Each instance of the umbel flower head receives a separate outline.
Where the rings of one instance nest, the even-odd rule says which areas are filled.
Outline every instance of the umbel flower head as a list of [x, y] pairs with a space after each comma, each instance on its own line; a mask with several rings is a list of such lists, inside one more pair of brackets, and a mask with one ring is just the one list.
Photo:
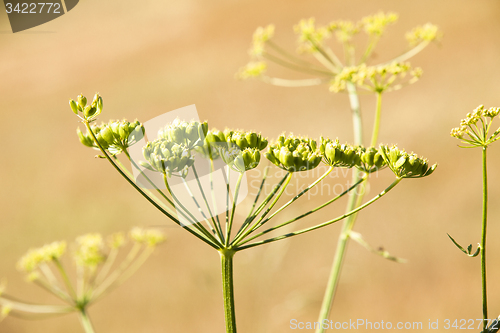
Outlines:
[[466, 115], [466, 118], [461, 120], [460, 126], [451, 130], [451, 136], [460, 139], [463, 143], [468, 145], [468, 147], [485, 147], [499, 139], [500, 127], [491, 134], [489, 134], [493, 120], [500, 112], [500, 108], [494, 107], [487, 109], [482, 105], [479, 105], [473, 112]]
[[[411, 84], [417, 81], [422, 75], [422, 68], [413, 68], [409, 62], [403, 63], [393, 62], [395, 63], [375, 66], [366, 66], [366, 64], [362, 64], [358, 66], [346, 67], [338, 74], [334, 78], [330, 84], [330, 91], [336, 92], [345, 91], [347, 82], [353, 82], [359, 87], [366, 90], [381, 93], [381, 92], [400, 89], [404, 84]], [[407, 81], [403, 81], [406, 77]]]
[[433, 173], [437, 166], [437, 163], [429, 167], [428, 160], [419, 157], [413, 153], [409, 154], [403, 150], [394, 145], [390, 147], [386, 145], [381, 145], [379, 148], [379, 152], [388, 166], [398, 178], [419, 178], [427, 176]]
[[254, 33], [252, 39], [252, 47], [249, 52], [251, 55], [260, 56], [264, 52], [265, 48], [265, 44], [273, 37], [275, 29], [274, 25], [269, 25], [265, 27], [258, 27]]
[[324, 163], [330, 166], [335, 167], [342, 167], [351, 168], [360, 164], [360, 157], [357, 148], [353, 146], [346, 144], [340, 144], [338, 139], [334, 141], [330, 139], [326, 139], [321, 136], [319, 149], [323, 157]]
[[360, 161], [356, 168], [367, 173], [372, 173], [384, 169], [387, 165], [380, 151], [373, 147], [366, 148], [364, 147], [358, 147], [358, 153], [360, 157]]
[[430, 42], [435, 40], [439, 40], [441, 38], [442, 34], [437, 26], [430, 23], [427, 23], [422, 26], [418, 26], [413, 29], [406, 34], [406, 38], [410, 44], [410, 46], [414, 46], [423, 42]]
[[[94, 97], [94, 98], [91, 104], [87, 106], [87, 98], [82, 94], [77, 97], [77, 101], [72, 100], [68, 101], [73, 112], [79, 116], [79, 117], [88, 121], [92, 121], [94, 119], [102, 112], [103, 106], [103, 100], [97, 92]], [[83, 117], [78, 114], [83, 113]]]
[[317, 144], [314, 140], [305, 138], [297, 137], [290, 135], [288, 137], [283, 134], [277, 140], [269, 149], [265, 156], [274, 164], [287, 171], [292, 172], [303, 171], [313, 169], [317, 167], [321, 161], [322, 156], [317, 148]]
[[262, 137], [260, 133], [250, 131], [244, 132], [246, 131], [237, 131], [227, 130], [224, 132], [224, 136], [227, 143], [238, 146], [242, 150], [249, 148], [252, 149], [262, 150], [266, 148], [268, 144], [268, 140]]
[[[76, 266], [77, 271], [75, 284], [66, 270], [66, 263], [63, 259], [66, 249], [66, 242], [62, 241], [48, 244], [36, 249], [32, 249], [18, 261], [18, 268], [27, 274], [28, 281], [34, 283], [64, 302], [64, 305], [46, 305], [26, 303], [3, 293], [4, 286], [0, 283], [0, 304], [2, 308], [0, 319], [4, 318], [8, 312], [19, 315], [41, 315], [60, 315], [72, 312], [79, 313], [86, 312], [87, 308], [113, 289], [122, 283], [138, 269], [152, 253], [155, 247], [165, 240], [165, 236], [159, 230], [135, 228], [129, 234], [130, 241], [134, 244], [131, 248], [129, 253], [120, 257], [119, 250], [124, 247], [125, 237], [123, 233], [112, 234], [105, 243], [101, 234], [91, 233], [78, 237], [75, 242], [70, 248], [74, 249], [71, 268]], [[122, 261], [118, 263], [118, 259], [123, 257]]]
[[[144, 126], [137, 120], [133, 122], [128, 122], [126, 119], [121, 121], [111, 121], [107, 124], [95, 125], [91, 127], [92, 131], [95, 135], [99, 144], [113, 155], [116, 155], [128, 149], [132, 145], [144, 137]], [[87, 131], [85, 134], [81, 132], [79, 128], [77, 128], [77, 134], [81, 143], [88, 147], [99, 149], [98, 145], [96, 144], [92, 134]]]
[[263, 61], [252, 61], [248, 63], [244, 66], [245, 67], [240, 68], [236, 75], [236, 78], [244, 80], [246, 79], [258, 77], [262, 75], [266, 70], [267, 68], [267, 64]]
[[208, 126], [207, 122], [201, 123], [197, 121], [193, 121], [189, 122], [183, 121], [177, 118], [171, 123], [167, 125], [162, 129], [158, 133], [158, 137], [173, 142], [177, 144], [186, 146], [188, 149], [192, 149], [195, 147], [203, 145], [203, 143], [208, 131]]
[[162, 138], [147, 143], [147, 144], [143, 149], [143, 154], [147, 162], [142, 161], [138, 162], [144, 167], [150, 170], [160, 172], [171, 178], [173, 173], [179, 173], [181, 177], [187, 177], [188, 168], [194, 164], [194, 158], [191, 154], [190, 150], [185, 146]]
[[225, 146], [220, 145], [218, 149], [218, 153], [226, 164], [234, 170], [241, 173], [253, 169], [258, 166], [261, 158], [260, 151], [254, 148], [246, 148], [242, 150], [238, 147], [233, 145]]
[[59, 260], [66, 252], [66, 242], [63, 241], [59, 242], [54, 242], [43, 246], [39, 248], [30, 250], [19, 260], [17, 265], [20, 270], [30, 273], [36, 269], [42, 264], [47, 264], [55, 260]]

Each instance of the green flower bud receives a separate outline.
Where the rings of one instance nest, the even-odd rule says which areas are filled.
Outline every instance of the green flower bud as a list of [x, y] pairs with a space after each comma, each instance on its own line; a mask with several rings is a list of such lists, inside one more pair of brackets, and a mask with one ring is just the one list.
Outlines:
[[73, 100], [71, 98], [69, 102], [70, 106], [70, 107], [75, 114], [78, 114], [79, 109], [77, 103]]
[[112, 129], [108, 126], [104, 126], [101, 130], [99, 134], [109, 145], [113, 145], [115, 142], [115, 137], [114, 137]]
[[83, 110], [86, 106], [87, 102], [87, 98], [82, 94], [78, 96], [77, 95], [77, 99], [79, 107]]
[[266, 153], [266, 157], [274, 164], [281, 168], [290, 172], [303, 171], [312, 169], [318, 166], [321, 160], [320, 152], [316, 150], [316, 141], [305, 138], [299, 138], [291, 135], [288, 137], [281, 135], [276, 141], [276, 143], [270, 147], [269, 151]]
[[94, 107], [90, 106], [86, 106], [83, 111], [85, 118], [92, 118], [96, 113], [97, 109]]
[[437, 163], [429, 167], [427, 159], [420, 158], [415, 153], [408, 154], [403, 150], [399, 150], [397, 146], [388, 147], [390, 146], [381, 145], [378, 150], [385, 162], [398, 178], [419, 178], [427, 176], [433, 173], [437, 166]]

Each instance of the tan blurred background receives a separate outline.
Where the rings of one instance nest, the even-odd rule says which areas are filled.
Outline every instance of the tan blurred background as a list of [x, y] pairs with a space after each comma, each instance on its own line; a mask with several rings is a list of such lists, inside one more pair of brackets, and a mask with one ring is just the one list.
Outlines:
[[[425, 71], [419, 83], [384, 97], [380, 140], [415, 151], [440, 164], [434, 175], [422, 180], [408, 180], [360, 215], [356, 229], [374, 246], [383, 245], [389, 252], [409, 260], [407, 264], [397, 264], [373, 255], [354, 243], [350, 247], [332, 317], [336, 322], [359, 318], [374, 321], [422, 321], [425, 327], [429, 320], [481, 318], [479, 259], [469, 259], [459, 252], [446, 237], [448, 231], [462, 244], [479, 243], [481, 198], [480, 151], [460, 149], [448, 133], [467, 112], [479, 105], [500, 106], [500, 3], [495, 0], [418, 1], [346, 0], [312, 1], [130, 1], [105, 1], [87, 0], [59, 19], [19, 34], [11, 34], [6, 13], [0, 12], [0, 105], [3, 135], [0, 201], [0, 276], [7, 277], [9, 293], [34, 302], [58, 302], [24, 281], [24, 277], [15, 269], [16, 261], [28, 248], [90, 232], [110, 233], [135, 227], [163, 224], [166, 220], [119, 177], [105, 161], [93, 159], [95, 153], [79, 144], [74, 131], [78, 124], [66, 101], [80, 93], [91, 95], [100, 91], [106, 107], [101, 119], [124, 118], [146, 120], [179, 107], [196, 104], [200, 118], [207, 119], [212, 127], [255, 129], [272, 138], [285, 131], [317, 137], [321, 134], [352, 141], [352, 128], [346, 95], [329, 93], [326, 86], [306, 88], [279, 88], [256, 81], [236, 81], [233, 74], [249, 60], [247, 52], [254, 28], [271, 23], [276, 24], [276, 41], [290, 50], [297, 48], [292, 26], [302, 18], [315, 17], [320, 24], [335, 19], [357, 19], [380, 10], [400, 13], [399, 24], [390, 27], [376, 52], [377, 60], [384, 60], [407, 49], [404, 33], [420, 23], [433, 22], [445, 32], [441, 45], [431, 45], [411, 62]], [[90, 309], [97, 333], [220, 332], [224, 330], [218, 254], [180, 228], [165, 228], [169, 239], [130, 281]], [[235, 267], [237, 319], [240, 332], [290, 332], [289, 320], [316, 321], [341, 224], [299, 237], [237, 254]], [[489, 164], [491, 192], [488, 264], [491, 317], [500, 315], [500, 246], [498, 242], [500, 211], [495, 203], [500, 199], [500, 147], [491, 147]], [[61, 318], [34, 322], [9, 317], [0, 326], [0, 332], [83, 332], [74, 314]], [[375, 102], [372, 96], [362, 97], [366, 131], [370, 132]], [[389, 170], [373, 182], [372, 193], [377, 193], [392, 180]], [[296, 205], [283, 215], [288, 218], [327, 198], [315, 197], [315, 202]], [[344, 209], [342, 203], [301, 225], [323, 220]], [[288, 73], [273, 66], [268, 71], [284, 76]]]

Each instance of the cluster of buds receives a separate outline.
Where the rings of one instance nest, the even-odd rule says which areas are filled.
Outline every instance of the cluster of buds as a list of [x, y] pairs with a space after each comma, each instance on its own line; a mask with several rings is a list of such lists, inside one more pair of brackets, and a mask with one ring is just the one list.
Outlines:
[[328, 30], [334, 32], [339, 42], [343, 43], [350, 42], [355, 35], [359, 33], [361, 25], [360, 22], [345, 21], [341, 20], [342, 21], [334, 21], [328, 24]]
[[362, 147], [358, 147], [358, 153], [360, 157], [360, 162], [356, 167], [362, 171], [368, 173], [372, 173], [380, 170], [386, 167], [387, 165], [380, 151], [373, 147], [366, 148]]
[[433, 173], [437, 166], [436, 164], [429, 166], [427, 159], [420, 158], [414, 153], [409, 154], [403, 150], [401, 150], [396, 146], [392, 146], [380, 145], [379, 152], [388, 166], [398, 178], [419, 178], [427, 176]]
[[80, 111], [83, 115], [83, 119], [86, 119], [88, 121], [95, 119], [102, 111], [103, 107], [103, 103], [102, 99], [99, 94], [95, 94], [94, 98], [91, 104], [87, 106], [87, 98], [81, 94], [77, 97], [77, 101], [70, 99], [69, 103], [72, 110], [75, 114], [79, 115]]
[[203, 143], [208, 131], [208, 126], [207, 122], [201, 123], [197, 121], [193, 121], [189, 122], [183, 121], [177, 118], [171, 123], [167, 125], [162, 129], [158, 133], [158, 137], [177, 144], [183, 145], [189, 149], [199, 146], [203, 145]]
[[340, 167], [351, 168], [355, 166], [359, 165], [360, 158], [358, 152], [357, 148], [347, 144], [340, 144], [338, 139], [334, 141], [330, 139], [326, 139], [321, 136], [319, 149], [323, 157], [324, 163], [330, 166], [335, 167]]
[[219, 146], [218, 152], [224, 162], [225, 163], [234, 170], [240, 173], [253, 169], [258, 166], [261, 158], [260, 151], [254, 148], [245, 148], [244, 150], [240, 150], [238, 147], [229, 145], [230, 146]]
[[76, 264], [81, 267], [85, 267], [91, 270], [95, 270], [99, 264], [101, 264], [105, 259], [105, 255], [103, 251], [104, 247], [104, 242], [101, 234], [96, 233], [92, 233], [81, 236], [76, 239], [76, 250], [74, 255]]
[[265, 44], [273, 37], [275, 29], [274, 25], [269, 25], [265, 27], [258, 27], [253, 35], [252, 42], [252, 47], [250, 50], [250, 55], [258, 56], [262, 55], [265, 49]]
[[192, 156], [190, 150], [185, 146], [162, 138], [148, 143], [143, 149], [143, 154], [147, 162], [142, 161], [138, 162], [144, 167], [152, 171], [157, 171], [162, 173], [169, 177], [171, 177], [173, 173], [179, 173], [181, 177], [185, 178], [187, 176], [188, 168], [194, 164], [194, 157]]
[[240, 68], [236, 75], [237, 78], [243, 80], [251, 78], [259, 77], [260, 76], [265, 72], [267, 68], [267, 64], [263, 61], [253, 61]]
[[[0, 319], [3, 319], [10, 311], [14, 314], [29, 314], [38, 315], [42, 314], [59, 315], [75, 312], [86, 311], [87, 307], [94, 303], [106, 293], [121, 284], [137, 270], [151, 254], [156, 246], [165, 240], [165, 236], [159, 230], [135, 228], [129, 232], [129, 239], [133, 244], [130, 252], [123, 257], [123, 261], [117, 263], [120, 248], [124, 247], [126, 241], [124, 233], [116, 233], [108, 237], [105, 243], [101, 234], [93, 233], [78, 237], [72, 247], [74, 249], [73, 262], [77, 269], [77, 274], [68, 274], [62, 257], [66, 252], [66, 242], [62, 241], [49, 244], [36, 249], [32, 249], [18, 261], [18, 268], [28, 274], [28, 281], [32, 282], [64, 301], [65, 305], [44, 305], [25, 303], [16, 298], [3, 294], [4, 285], [0, 285], [0, 304], [2, 308]], [[76, 275], [76, 283], [72, 283], [70, 276]]]
[[155, 229], [144, 229], [136, 227], [132, 229], [129, 233], [129, 237], [134, 241], [139, 244], [143, 244], [149, 247], [154, 247], [161, 243], [165, 241], [165, 235], [161, 232]]
[[310, 52], [310, 53], [318, 51], [318, 47], [322, 45], [323, 41], [331, 36], [331, 32], [328, 26], [320, 27], [316, 27], [314, 18], [300, 20], [298, 24], [294, 26], [294, 30], [299, 36], [299, 51], [302, 52]]
[[414, 28], [406, 34], [406, 38], [412, 47], [423, 42], [429, 42], [440, 39], [442, 35], [437, 26], [430, 23], [427, 23], [422, 26], [418, 26]]
[[[461, 120], [460, 127], [454, 128], [451, 131], [451, 136], [460, 139], [464, 143], [473, 146], [486, 146], [497, 140], [500, 133], [500, 127], [493, 134], [489, 135], [489, 132], [493, 119], [500, 114], [500, 108], [494, 107], [487, 109], [482, 105], [479, 105], [473, 112], [466, 115], [466, 118]], [[476, 123], [481, 122], [479, 126]]]
[[379, 36], [383, 34], [386, 28], [390, 24], [394, 24], [398, 19], [398, 15], [390, 12], [388, 13], [379, 12], [379, 13], [369, 16], [362, 18], [361, 22], [365, 31], [369, 35], [374, 35]]
[[280, 168], [290, 172], [303, 171], [313, 169], [317, 167], [321, 161], [321, 154], [317, 148], [316, 141], [310, 139], [295, 137], [291, 135], [287, 137], [283, 134], [278, 139], [269, 149], [266, 156], [271, 162]]
[[47, 264], [56, 260], [58, 260], [65, 254], [67, 246], [65, 241], [51, 243], [39, 248], [30, 250], [19, 260], [17, 265], [18, 269], [23, 271], [29, 273], [33, 272], [43, 264]]
[[395, 63], [375, 66], [367, 66], [364, 64], [357, 66], [346, 67], [338, 74], [334, 78], [330, 83], [330, 91], [336, 92], [345, 91], [347, 82], [351, 82], [366, 90], [379, 93], [390, 90], [395, 90], [401, 88], [403, 84], [402, 80], [409, 74], [411, 78], [405, 83], [411, 84], [417, 81], [422, 75], [422, 68], [412, 68], [409, 62], [403, 63], [393, 62]]
[[236, 145], [242, 150], [249, 148], [253, 149], [262, 150], [266, 148], [268, 144], [267, 139], [262, 137], [259, 133], [248, 131], [247, 132], [226, 130], [224, 133], [225, 139], [230, 145]]
[[[91, 128], [98, 142], [102, 148], [109, 151], [112, 155], [116, 155], [128, 149], [132, 145], [144, 137], [144, 126], [137, 120], [133, 122], [128, 122], [126, 119], [121, 121], [110, 121], [108, 124], [94, 125]], [[92, 134], [87, 131], [84, 135], [79, 129], [77, 129], [77, 134], [81, 143], [88, 147], [99, 149], [98, 145], [96, 144]]]
[[324, 163], [330, 166], [337, 167], [343, 167], [350, 168], [355, 167], [364, 172], [368, 173], [372, 173], [382, 169], [386, 166], [386, 164], [380, 152], [374, 147], [367, 148], [359, 146], [357, 147], [346, 144], [340, 144], [338, 139], [334, 141], [330, 139], [320, 138], [320, 151], [323, 156]]

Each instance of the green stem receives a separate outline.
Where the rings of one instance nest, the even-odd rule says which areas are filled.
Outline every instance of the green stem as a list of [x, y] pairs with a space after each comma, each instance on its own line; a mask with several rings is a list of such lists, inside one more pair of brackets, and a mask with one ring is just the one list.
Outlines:
[[95, 333], [95, 331], [88, 315], [85, 309], [81, 309], [80, 312], [80, 320], [84, 329], [86, 333]]
[[[344, 222], [339, 237], [335, 254], [327, 284], [320, 312], [318, 321], [322, 322], [326, 319], [328, 319], [335, 296], [347, 247], [350, 233], [354, 226], [357, 214], [352, 214]], [[359, 98], [355, 85], [351, 82], [347, 82], [347, 89], [349, 96], [353, 121], [354, 143], [357, 145], [363, 145], [363, 131], [361, 113]], [[350, 193], [346, 211], [351, 211], [360, 205], [363, 197], [365, 186], [365, 180], [361, 185], [361, 190]], [[362, 179], [362, 174], [356, 170], [353, 170], [353, 183], [356, 183]], [[321, 333], [325, 332], [321, 324], [315, 333]]]
[[318, 229], [322, 228], [339, 221], [347, 217], [354, 215], [361, 210], [367, 207], [382, 197], [395, 187], [403, 178], [396, 178], [396, 180], [388, 187], [383, 191], [369, 201], [362, 205], [349, 212], [342, 215], [334, 219], [327, 221], [315, 226], [298, 231], [282, 235], [261, 241], [253, 243], [243, 246], [237, 248], [238, 251], [241, 250], [273, 242], [283, 239], [298, 235]]
[[375, 147], [377, 143], [380, 125], [381, 112], [382, 98], [382, 92], [377, 92], [377, 95], [376, 110], [374, 122], [372, 135], [371, 142], [371, 147]]
[[240, 174], [237, 180], [233, 202], [233, 206], [232, 206], [230, 218], [227, 230], [227, 235], [225, 241], [225, 246], [228, 247], [230, 242], [231, 232], [233, 224], [237, 202], [238, 197], [241, 183], [244, 173], [240, 173]]
[[221, 257], [222, 277], [224, 308], [226, 329], [226, 333], [236, 333], [236, 321], [234, 299], [233, 269], [233, 257], [235, 252], [231, 250], [221, 250], [219, 252]]
[[278, 229], [290, 224], [311, 214], [325, 207], [334, 202], [348, 193], [355, 188], [362, 182], [366, 179], [362, 177], [362, 179], [348, 189], [343, 192], [325, 203], [311, 210], [292, 219], [272, 227], [261, 232], [249, 238], [244, 239], [237, 244], [238, 247], [252, 240], [270, 232]]
[[62, 277], [68, 292], [74, 299], [76, 296], [76, 294], [72, 285], [66, 272], [61, 263], [58, 259], [54, 259], [54, 263], [58, 269]]
[[487, 178], [487, 146], [484, 146], [482, 152], [483, 181], [483, 199], [482, 222], [481, 247], [481, 263], [482, 285], [482, 301], [483, 323], [483, 329], [485, 332], [488, 320], [487, 299], [486, 272], [486, 244], [487, 222], [487, 203], [488, 199]]
[[353, 121], [354, 143], [356, 145], [363, 145], [363, 130], [361, 112], [360, 106], [359, 97], [357, 93], [356, 86], [351, 82], [346, 82], [346, 86], [348, 93], [351, 109]]

